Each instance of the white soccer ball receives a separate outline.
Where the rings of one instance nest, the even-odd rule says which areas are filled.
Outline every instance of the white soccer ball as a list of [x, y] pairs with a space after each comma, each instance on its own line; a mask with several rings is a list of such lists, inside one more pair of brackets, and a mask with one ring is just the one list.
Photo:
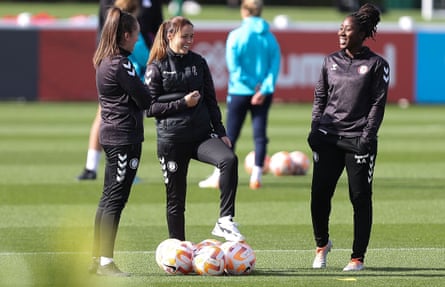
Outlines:
[[408, 16], [403, 16], [399, 18], [398, 23], [400, 28], [405, 31], [409, 31], [413, 30], [414, 25], [414, 21], [412, 17]]
[[182, 241], [175, 239], [167, 239], [160, 243], [156, 251], [156, 261], [160, 268], [165, 272], [172, 275], [187, 274], [193, 271], [193, 267], [192, 263], [193, 257], [193, 249], [192, 245], [188, 242]]
[[17, 24], [22, 27], [25, 27], [30, 25], [31, 24], [32, 14], [28, 12], [23, 12], [17, 15]]
[[156, 263], [162, 268], [162, 256], [165, 250], [166, 250], [172, 245], [176, 245], [180, 243], [181, 241], [177, 239], [173, 238], [169, 238], [163, 241], [157, 246], [155, 254]]
[[225, 256], [223, 250], [219, 246], [213, 245], [207, 245], [209, 246], [204, 246], [199, 249], [195, 251], [192, 263], [193, 264], [193, 268], [196, 273], [200, 275], [204, 275], [213, 276], [221, 275], [224, 273], [225, 265]]
[[273, 22], [274, 26], [279, 29], [284, 29], [288, 28], [289, 24], [290, 21], [288, 16], [286, 15], [278, 15], [274, 17]]
[[[255, 153], [253, 150], [246, 155], [244, 162], [244, 167], [246, 172], [250, 175], [255, 164]], [[263, 174], [267, 174], [269, 171], [269, 167], [270, 157], [267, 155], [266, 155], [264, 160], [263, 167]]]
[[220, 247], [222, 243], [222, 242], [216, 239], [206, 239], [194, 245], [194, 249], [193, 249], [195, 253], [200, 249], [206, 246], [216, 246]]
[[308, 171], [310, 167], [310, 160], [308, 156], [304, 153], [300, 151], [294, 151], [290, 153], [289, 153], [292, 163], [292, 174], [295, 175], [305, 175]]
[[256, 260], [256, 256], [254, 250], [245, 242], [229, 242], [229, 241], [222, 244], [221, 248], [224, 252], [225, 256], [225, 272], [230, 275], [246, 275], [251, 273], [255, 268]]
[[290, 156], [288, 152], [286, 151], [281, 151], [272, 155], [270, 159], [269, 168], [270, 172], [277, 176], [291, 175], [292, 173], [292, 161]]
[[195, 1], [187, 0], [188, 1], [184, 1], [182, 5], [182, 11], [187, 15], [196, 15], [200, 14], [202, 9], [200, 4]]

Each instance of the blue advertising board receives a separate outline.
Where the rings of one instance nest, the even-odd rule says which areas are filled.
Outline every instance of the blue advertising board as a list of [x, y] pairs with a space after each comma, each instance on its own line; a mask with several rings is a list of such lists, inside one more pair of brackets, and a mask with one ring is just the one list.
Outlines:
[[416, 86], [416, 102], [426, 104], [445, 103], [445, 31], [419, 31], [417, 34], [417, 55], [416, 59], [417, 63], [416, 76], [417, 81]]

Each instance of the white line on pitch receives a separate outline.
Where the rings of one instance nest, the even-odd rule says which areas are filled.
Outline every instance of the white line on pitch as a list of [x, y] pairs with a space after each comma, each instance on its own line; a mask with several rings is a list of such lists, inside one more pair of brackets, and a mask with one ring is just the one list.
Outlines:
[[[78, 252], [62, 251], [58, 252], [46, 251], [42, 251], [38, 252], [0, 252], [0, 256], [26, 255], [67, 255], [86, 254], [90, 254], [90, 252]], [[375, 251], [375, 252], [384, 251], [441, 251], [445, 251], [445, 248], [376, 248], [374, 249], [368, 249], [368, 252]], [[255, 250], [255, 252], [260, 253], [284, 253], [293, 252], [297, 253], [312, 252], [315, 250], [311, 249], [309, 250]], [[115, 253], [120, 254], [133, 254], [131, 253], [140, 254], [153, 254], [156, 252], [154, 251], [115, 251]], [[334, 249], [340, 251], [350, 251], [350, 249]]]

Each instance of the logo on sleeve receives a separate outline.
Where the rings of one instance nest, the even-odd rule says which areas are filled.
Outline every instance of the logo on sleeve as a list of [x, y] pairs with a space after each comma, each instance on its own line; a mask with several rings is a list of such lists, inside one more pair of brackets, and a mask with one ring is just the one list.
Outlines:
[[146, 74], [145, 75], [145, 83], [146, 85], [150, 85], [151, 81], [151, 79], [153, 72], [152, 70], [147, 70]]
[[389, 67], [387, 66], [384, 67], [383, 79], [387, 84], [389, 81]]
[[132, 77], [134, 77], [136, 74], [134, 68], [130, 62], [128, 61], [127, 63], [123, 63], [123, 67], [126, 69], [128, 74]]

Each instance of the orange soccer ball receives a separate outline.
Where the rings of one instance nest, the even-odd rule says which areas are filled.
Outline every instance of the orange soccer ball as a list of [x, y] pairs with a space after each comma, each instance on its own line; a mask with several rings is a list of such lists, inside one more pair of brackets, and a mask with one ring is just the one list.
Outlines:
[[293, 171], [292, 158], [291, 160], [290, 154], [286, 151], [281, 151], [279, 152], [275, 152], [270, 159], [269, 167], [269, 171], [276, 176], [280, 176], [291, 175]]

